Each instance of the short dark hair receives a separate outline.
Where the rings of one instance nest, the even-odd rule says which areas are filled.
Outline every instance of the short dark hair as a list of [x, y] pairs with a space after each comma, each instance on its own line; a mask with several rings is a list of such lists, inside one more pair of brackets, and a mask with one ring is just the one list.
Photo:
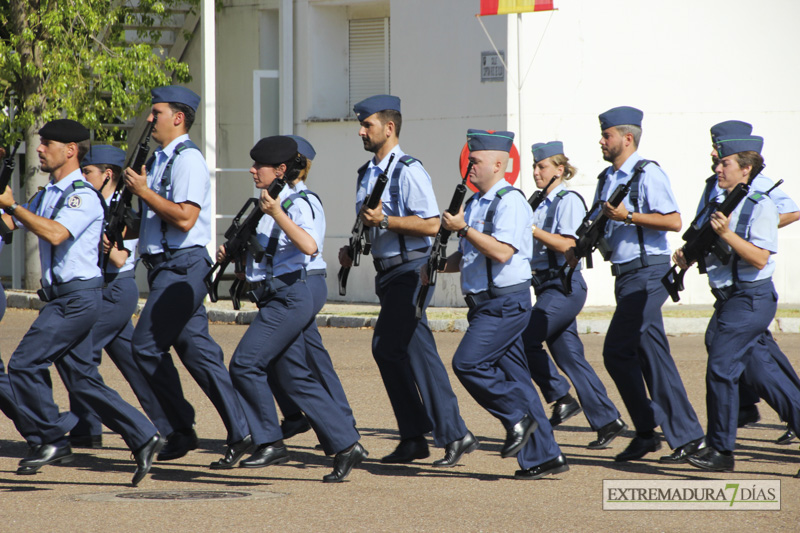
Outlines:
[[634, 147], [638, 148], [640, 141], [642, 133], [642, 127], [635, 125], [627, 125], [620, 125], [616, 126], [617, 131], [623, 136], [627, 134], [632, 134]]
[[120, 177], [123, 170], [117, 165], [105, 164], [92, 164], [99, 169], [102, 174], [107, 170], [112, 170], [113, 180], [117, 182]]
[[397, 137], [399, 138], [402, 124], [402, 117], [399, 111], [393, 110], [382, 110], [377, 113], [379, 119], [383, 125], [391, 121], [395, 124], [395, 132]]
[[180, 112], [184, 114], [185, 118], [184, 122], [187, 133], [194, 123], [196, 114], [194, 109], [187, 105], [182, 103], [170, 102], [168, 104], [171, 110], [175, 113]]
[[[740, 167], [751, 166], [751, 173], [762, 167], [764, 163], [764, 159], [758, 152], [752, 151], [745, 151], [734, 154], [736, 155], [737, 162]], [[754, 178], [756, 175], [752, 175], [748, 178]]]
[[78, 161], [82, 161], [88, 152], [91, 146], [91, 142], [89, 139], [85, 139], [85, 140], [74, 143], [77, 145], [78, 155]]

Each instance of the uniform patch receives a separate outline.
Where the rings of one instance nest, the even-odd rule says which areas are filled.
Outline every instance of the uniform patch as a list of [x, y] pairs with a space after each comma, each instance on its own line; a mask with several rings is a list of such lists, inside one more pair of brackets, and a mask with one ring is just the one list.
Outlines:
[[67, 207], [72, 208], [78, 208], [82, 205], [82, 201], [79, 195], [73, 195], [68, 199], [67, 203]]

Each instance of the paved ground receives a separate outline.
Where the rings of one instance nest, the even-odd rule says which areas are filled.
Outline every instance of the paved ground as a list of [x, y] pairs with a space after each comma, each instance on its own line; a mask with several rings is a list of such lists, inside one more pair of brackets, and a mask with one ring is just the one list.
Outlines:
[[[128, 485], [135, 466], [120, 437], [106, 431], [102, 450], [81, 451], [72, 465], [47, 467], [34, 477], [15, 476], [14, 469], [26, 449], [10, 422], [0, 416], [0, 531], [140, 531], [144, 529], [179, 531], [502, 531], [514, 530], [583, 531], [678, 531], [735, 528], [739, 530], [796, 531], [800, 513], [800, 479], [792, 478], [800, 466], [798, 444], [779, 446], [771, 443], [783, 430], [776, 413], [762, 406], [762, 422], [740, 431], [736, 474], [708, 475], [689, 466], [660, 466], [657, 452], [636, 463], [616, 464], [611, 458], [625, 446], [631, 434], [614, 442], [611, 449], [592, 452], [584, 447], [595, 436], [581, 414], [570, 420], [555, 434], [572, 467], [569, 472], [540, 481], [513, 480], [516, 462], [498, 457], [505, 433], [499, 423], [477, 405], [452, 377], [465, 421], [481, 442], [481, 448], [452, 470], [433, 469], [428, 462], [443, 455], [438, 449], [429, 460], [410, 465], [380, 465], [379, 458], [394, 449], [397, 436], [388, 401], [369, 350], [371, 329], [323, 328], [322, 333], [351, 401], [370, 459], [342, 485], [326, 485], [319, 480], [331, 469], [331, 459], [314, 450], [316, 441], [311, 431], [289, 440], [291, 461], [285, 465], [252, 470], [212, 471], [205, 467], [223, 452], [225, 431], [210, 403], [181, 368], [186, 395], [196, 407], [200, 449], [175, 462], [158, 463], [136, 490]], [[603, 511], [601, 492], [603, 479], [701, 479], [781, 479], [782, 510], [778, 512], [661, 511], [657, 512]], [[691, 400], [705, 424], [704, 355], [701, 335], [682, 335], [669, 338]], [[35, 316], [35, 311], [10, 309], [0, 326], [0, 345], [5, 362]], [[129, 499], [144, 492], [225, 491], [249, 494], [236, 499], [170, 500]], [[583, 335], [588, 357], [619, 407], [623, 406], [601, 362], [602, 335]], [[212, 333], [229, 357], [246, 326], [213, 324]], [[436, 332], [437, 344], [447, 367], [462, 334]], [[100, 368], [107, 381], [127, 399], [136, 401], [112, 363]], [[800, 368], [800, 334], [776, 336], [795, 366]], [[67, 406], [65, 391], [55, 375], [56, 399], [63, 409]]]

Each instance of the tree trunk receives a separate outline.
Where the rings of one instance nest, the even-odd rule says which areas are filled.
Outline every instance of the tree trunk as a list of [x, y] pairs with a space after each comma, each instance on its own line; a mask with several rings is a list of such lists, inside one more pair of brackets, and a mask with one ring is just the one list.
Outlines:
[[[20, 189], [22, 197], [16, 201], [20, 203], [29, 201], [37, 191], [47, 183], [48, 175], [39, 171], [39, 161], [36, 149], [40, 144], [37, 132], [41, 125], [37, 123], [28, 128], [25, 133], [26, 150], [24, 170], [20, 173], [21, 179], [21, 185]], [[25, 231], [24, 289], [33, 290], [40, 288], [41, 268], [39, 252], [38, 238], [35, 234]]]
[[[16, 200], [20, 203], [27, 202], [47, 181], [47, 176], [39, 171], [39, 162], [36, 149], [39, 145], [38, 130], [43, 126], [41, 116], [45, 102], [42, 72], [43, 65], [42, 50], [38, 45], [35, 32], [32, 39], [20, 39], [17, 50], [21, 65], [21, 76], [15, 85], [14, 89], [18, 96], [18, 101], [25, 110], [33, 113], [35, 122], [24, 131], [26, 146], [25, 165], [20, 174], [21, 178], [20, 190], [23, 198]], [[25, 240], [25, 288], [35, 290], [40, 287], [41, 271], [38, 246], [38, 237], [26, 231]], [[30, 31], [29, 14], [39, 10], [39, 0], [11, 0], [10, 7], [9, 30], [21, 36]]]

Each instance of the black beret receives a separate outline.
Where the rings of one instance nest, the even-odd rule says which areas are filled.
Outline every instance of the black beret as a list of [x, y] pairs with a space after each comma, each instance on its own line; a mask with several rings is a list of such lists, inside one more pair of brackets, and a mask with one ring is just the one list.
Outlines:
[[41, 137], [46, 139], [63, 143], [80, 142], [89, 139], [90, 135], [89, 130], [78, 122], [70, 119], [57, 119], [47, 123], [37, 132]]
[[298, 146], [295, 140], [287, 136], [272, 136], [260, 139], [250, 151], [250, 157], [257, 163], [269, 165], [278, 165], [290, 160], [298, 154]]

